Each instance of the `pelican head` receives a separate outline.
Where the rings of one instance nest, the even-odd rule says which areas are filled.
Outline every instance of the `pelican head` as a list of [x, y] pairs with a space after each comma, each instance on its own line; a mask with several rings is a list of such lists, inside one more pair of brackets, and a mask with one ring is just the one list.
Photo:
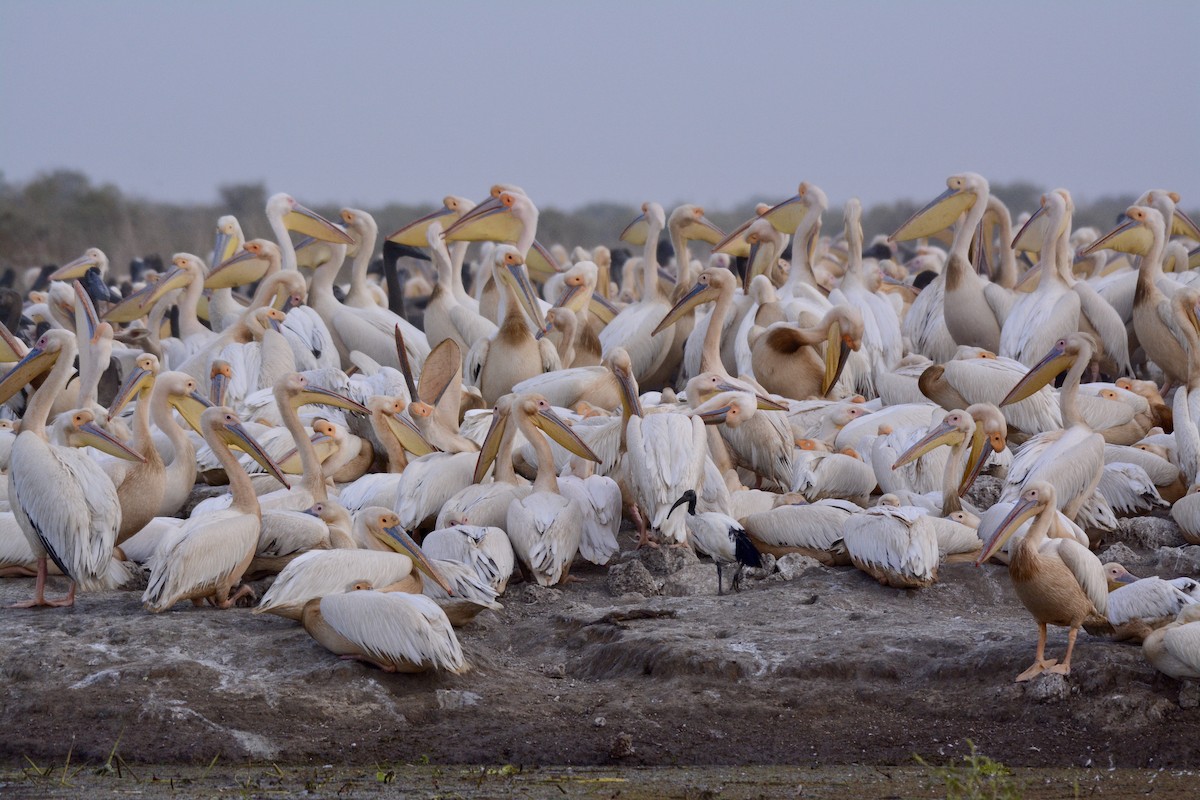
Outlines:
[[[707, 218], [702, 207], [694, 204], [683, 204], [674, 209], [667, 220], [667, 226], [673, 236], [677, 234], [681, 236], [686, 240], [699, 240], [712, 245], [718, 245], [725, 237], [725, 233]], [[676, 253], [677, 259], [683, 259], [685, 254]]]
[[563, 273], [563, 290], [555, 306], [567, 307], [576, 312], [588, 310], [582, 301], [596, 289], [599, 270], [596, 264], [589, 260], [580, 260]]
[[1138, 255], [1148, 255], [1155, 241], [1164, 242], [1167, 236], [1163, 214], [1157, 209], [1149, 206], [1134, 205], [1127, 208], [1125, 212], [1126, 219], [1112, 230], [1089, 245], [1079, 253], [1081, 257], [1085, 257], [1098, 250], [1107, 249]]
[[494, 406], [492, 420], [481, 447], [473, 478], [473, 483], [480, 483], [486, 475], [488, 470], [498, 456], [500, 444], [504, 436], [516, 396], [509, 394], [500, 397]]
[[493, 275], [499, 285], [507, 288], [512, 298], [516, 301], [539, 330], [544, 330], [546, 326], [544, 318], [525, 266], [525, 259], [513, 245], [500, 245], [494, 250]]
[[369, 240], [373, 243], [378, 233], [378, 226], [372, 215], [365, 211], [349, 208], [342, 208], [340, 214], [345, 228], [354, 234], [355, 243], [348, 249], [348, 255], [355, 256], [362, 243]]
[[718, 393], [696, 406], [691, 414], [698, 417], [706, 424], [723, 424], [735, 429], [757, 412], [757, 398], [752, 392], [738, 391], [727, 391]]
[[281, 218], [286, 229], [318, 240], [338, 244], [353, 245], [354, 241], [344, 230], [327, 219], [297, 202], [293, 197], [285, 193], [277, 193], [267, 200], [266, 212], [269, 219], [275, 217]]
[[723, 292], [735, 289], [737, 285], [737, 277], [727, 269], [716, 267], [708, 267], [701, 272], [692, 288], [687, 291], [663, 318], [651, 334], [655, 335], [679, 321], [688, 313], [702, 304], [716, 300]]
[[77, 409], [60, 416], [62, 421], [56, 420], [55, 425], [67, 445], [75, 448], [92, 447], [113, 456], [129, 461], [146, 462], [144, 457], [124, 444], [95, 423], [95, 415], [90, 409]]
[[1071, 367], [1076, 361], [1081, 360], [1086, 364], [1090, 360], [1095, 348], [1095, 340], [1089, 333], [1075, 332], [1057, 341], [1050, 350], [1013, 388], [1001, 402], [1001, 406], [1024, 400], [1049, 383], [1059, 374]]
[[172, 258], [173, 269], [160, 279], [154, 286], [153, 290], [141, 301], [140, 308], [146, 311], [172, 290], [180, 289], [189, 285], [194, 281], [204, 281], [206, 276], [206, 269], [200, 258], [190, 253], [177, 253]]
[[370, 534], [393, 550], [409, 557], [417, 569], [429, 577], [450, 595], [454, 594], [451, 586], [435, 567], [417, 544], [401, 526], [399, 517], [389, 509], [378, 507], [370, 507], [358, 513], [365, 515], [365, 524]]
[[136, 359], [134, 368], [123, 382], [110, 406], [107, 417], [111, 420], [137, 395], [140, 401], [153, 388], [156, 377], [160, 370], [158, 357], [152, 354], [144, 353]]
[[973, 436], [976, 427], [973, 418], [964, 410], [954, 410], [949, 413], [921, 439], [915, 443], [898, 458], [892, 468], [896, 469], [909, 463], [943, 445], [959, 445]]
[[338, 392], [322, 387], [312, 385], [307, 377], [300, 373], [291, 373], [280, 380], [274, 390], [277, 401], [281, 403], [288, 402], [296, 409], [305, 404], [317, 404], [330, 406], [365, 415], [371, 413], [365, 406]]
[[756, 410], [780, 411], [787, 410], [786, 406], [756, 392], [747, 384], [733, 381], [723, 374], [718, 372], [705, 372], [687, 381], [686, 392], [689, 398], [696, 397], [703, 402], [722, 392], [749, 392], [755, 395], [756, 405]]
[[1178, 207], [1182, 197], [1177, 192], [1160, 189], [1154, 189], [1146, 192], [1136, 200], [1134, 204], [1154, 207], [1163, 215], [1165, 229], [1168, 236], [1175, 235], [1200, 241], [1200, 227]]
[[783, 235], [765, 218], [759, 217], [750, 224], [743, 238], [749, 247], [747, 257], [749, 262], [745, 274], [743, 289], [748, 292], [750, 285], [754, 278], [760, 275], [768, 276], [777, 263], [778, 255], [783, 250]]
[[214, 244], [212, 253], [211, 264], [216, 265], [233, 257], [242, 247], [244, 239], [244, 235], [236, 217], [232, 215], [224, 215], [219, 218], [217, 223]]
[[1018, 501], [985, 545], [976, 562], [979, 565], [991, 558], [1025, 522], [1048, 508], [1053, 509], [1056, 503], [1056, 495], [1054, 487], [1047, 482], [1037, 481], [1025, 485]]
[[641, 207], [642, 213], [627, 225], [620, 234], [620, 240], [636, 246], [642, 246], [646, 243], [652, 224], [654, 228], [660, 231], [666, 226], [666, 218], [664, 208], [659, 204], [653, 201], [643, 202]]
[[246, 453], [285, 487], [290, 488], [290, 484], [275, 461], [270, 457], [260, 443], [245, 429], [236, 413], [231, 408], [224, 406], [215, 406], [205, 410], [200, 416], [200, 423], [206, 437], [212, 436], [224, 444], [237, 447]]
[[965, 212], [971, 208], [980, 197], [988, 194], [988, 182], [980, 175], [968, 172], [954, 175], [947, 179], [947, 190], [914, 214], [889, 237], [891, 241], [904, 241], [931, 236], [951, 226]]
[[536, 230], [539, 213], [531, 199], [521, 190], [510, 185], [498, 184], [492, 187], [489, 198], [470, 209], [461, 213], [456, 220], [445, 228], [443, 235], [446, 241], [490, 241], [516, 243], [526, 232]]
[[1103, 565], [1107, 581], [1109, 592], [1113, 591], [1124, 585], [1136, 582], [1139, 578], [1130, 573], [1122, 564], [1115, 562], [1111, 562]]
[[230, 288], [249, 284], [264, 278], [272, 268], [278, 269], [281, 262], [281, 253], [277, 244], [266, 239], [254, 239], [245, 243], [242, 250], [234, 253], [213, 267], [205, 279], [204, 285], [206, 289]]
[[[367, 402], [372, 415], [382, 420], [385, 426], [405, 450], [417, 457], [439, 451], [424, 436], [412, 418], [404, 415], [406, 404], [402, 398], [381, 396], [374, 396]], [[407, 404], [409, 414], [418, 417], [418, 403]], [[424, 404], [419, 405], [428, 409], [432, 414], [432, 407]]]
[[978, 476], [991, 454], [1003, 452], [1007, 446], [1007, 421], [997, 407], [989, 403], [979, 403], [968, 406], [966, 412], [974, 421], [974, 430], [971, 436], [971, 446], [958, 491], [960, 498], [968, 490]]
[[86, 250], [83, 255], [60, 267], [49, 276], [50, 281], [62, 281], [82, 279], [90, 268], [94, 267], [98, 268], [102, 276], [107, 273], [109, 261], [105, 253], [98, 248], [93, 247]]
[[52, 329], [45, 332], [34, 344], [21, 360], [14, 365], [0, 380], [0, 402], [6, 401], [34, 379], [48, 371], [53, 367], [64, 350], [68, 350], [73, 356], [76, 351], [74, 335], [68, 331], [59, 329]]
[[195, 378], [183, 372], [170, 371], [158, 373], [155, 379], [154, 392], [165, 391], [169, 406], [177, 410], [193, 430], [200, 431], [200, 418], [203, 412], [214, 404], [198, 392], [199, 385]]
[[427, 232], [433, 222], [437, 222], [443, 230], [458, 221], [462, 215], [474, 209], [476, 205], [473, 201], [457, 196], [449, 195], [444, 198], [442, 207], [409, 223], [387, 237], [388, 241], [415, 247], [428, 247]]
[[[1068, 190], [1060, 188], [1041, 196], [1040, 207], [1029, 218], [1014, 237], [1012, 244], [1014, 250], [1030, 252], [1041, 252], [1045, 243], [1054, 241], [1068, 229], [1074, 209], [1074, 203]], [[1054, 227], [1052, 220], [1058, 220], [1058, 224]]]
[[599, 463], [600, 459], [591, 449], [554, 410], [548, 400], [539, 394], [531, 393], [517, 396], [513, 408], [524, 414], [536, 427], [569, 452], [581, 458]]

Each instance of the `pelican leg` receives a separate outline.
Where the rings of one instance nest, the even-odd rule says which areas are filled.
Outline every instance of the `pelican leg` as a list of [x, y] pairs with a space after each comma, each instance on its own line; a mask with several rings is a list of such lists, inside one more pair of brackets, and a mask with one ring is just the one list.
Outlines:
[[30, 600], [8, 606], [12, 608], [55, 607], [65, 607], [74, 605], [75, 585], [73, 580], [70, 584], [70, 589], [67, 597], [59, 600], [46, 600], [45, 595], [45, 589], [48, 573], [48, 560], [46, 556], [40, 556], [38, 560], [35, 588], [35, 597]]
[[350, 661], [357, 661], [374, 666], [385, 672], [392, 673], [397, 671], [396, 666], [375, 660], [367, 656], [359, 654], [345, 654], [340, 656], [340, 659]]
[[1070, 665], [1072, 654], [1078, 631], [1078, 627], [1073, 627], [1069, 630], [1068, 639], [1068, 644], [1064, 659], [1062, 663], [1051, 667], [1047, 670], [1050, 672], [1066, 675], [1070, 673]]
[[1039, 623], [1039, 638], [1035, 662], [1032, 666], [1022, 673], [1016, 679], [1017, 682], [1027, 681], [1040, 674], [1057, 663], [1055, 659], [1046, 660], [1044, 656], [1044, 652], [1047, 636], [1047, 627], [1045, 623]]
[[637, 506], [634, 503], [629, 509], [631, 519], [633, 520], [639, 531], [639, 539], [636, 548], [639, 549], [644, 546], [648, 546], [658, 548], [659, 544], [650, 539], [649, 534], [649, 530], [645, 520]]
[[216, 604], [218, 608], [227, 609], [233, 606], [242, 598], [248, 596], [254, 599], [254, 594], [253, 590], [249, 585], [243, 584], [233, 595], [223, 600], [218, 601]]

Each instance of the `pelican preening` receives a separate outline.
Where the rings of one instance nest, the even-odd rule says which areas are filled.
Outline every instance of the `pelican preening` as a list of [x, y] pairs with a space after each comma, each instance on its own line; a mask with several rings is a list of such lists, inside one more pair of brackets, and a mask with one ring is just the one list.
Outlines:
[[[480, 203], [449, 193], [433, 213], [397, 226], [385, 242], [382, 280], [372, 273], [380, 226], [365, 210], [344, 208], [330, 221], [283, 193], [269, 198], [264, 213], [273, 238], [248, 239], [234, 216], [219, 218], [210, 259], [176, 252], [165, 271], [118, 294], [107, 255], [95, 247], [46, 275], [52, 282], [22, 308], [26, 319], [51, 328], [36, 335], [0, 328], [0, 402], [0, 468], [9, 474], [9, 511], [0, 513], [0, 576], [34, 577], [31, 605], [70, 605], [76, 593], [117, 589], [148, 567], [143, 605], [156, 614], [184, 600], [227, 608], [257, 592], [250, 583], [275, 575], [256, 610], [299, 622], [326, 650], [391, 671], [467, 670], [461, 643], [480, 612], [508, 614], [499, 601], [515, 580], [565, 588], [581, 560], [606, 568], [640, 545], [693, 549], [716, 562], [720, 596], [726, 567], [770, 567], [770, 556], [808, 555], [830, 570], [855, 566], [885, 585], [918, 590], [954, 576], [947, 561], [1005, 559], [1018, 597], [1040, 625], [1036, 661], [1018, 679], [1069, 670], [1078, 630], [1144, 642], [1146, 657], [1170, 676], [1195, 676], [1196, 580], [1137, 579], [1101, 565], [1088, 548], [1120, 534], [1118, 515], [1171, 514], [1188, 541], [1200, 541], [1200, 294], [1190, 270], [1200, 233], [1173, 192], [1155, 189], [1138, 198], [1111, 233], [1073, 229], [1076, 207], [1066, 188], [1047, 192], [1014, 236], [1012, 215], [979, 174], [964, 172], [885, 240], [864, 247], [870, 216], [851, 198], [836, 240], [820, 232], [828, 197], [808, 181], [725, 236], [697, 205], [646, 202], [619, 238], [641, 251], [621, 264], [606, 247], [542, 247], [537, 204], [518, 186], [496, 183]], [[1048, 624], [1070, 629], [1062, 665], [1044, 656]], [[997, 503], [978, 507], [983, 472], [1002, 482]], [[949, 251], [923, 243], [916, 254], [893, 243], [942, 236], [950, 228]], [[65, 599], [46, 598], [47, 580], [59, 573], [71, 582]], [[402, 266], [398, 256], [428, 249], [430, 269]], [[198, 477], [215, 487], [207, 500], [189, 504]]]

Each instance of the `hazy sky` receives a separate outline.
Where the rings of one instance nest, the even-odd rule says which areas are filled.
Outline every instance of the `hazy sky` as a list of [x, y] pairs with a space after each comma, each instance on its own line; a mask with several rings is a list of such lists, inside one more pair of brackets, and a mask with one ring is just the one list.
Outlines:
[[1159, 187], [1179, 190], [1193, 208], [1200, 198], [1200, 2], [733, 2], [304, 2], [72, 2], [5, 0], [0, 4], [0, 168], [10, 182], [56, 167], [76, 168], [142, 196], [177, 201], [212, 201], [219, 183], [261, 181], [311, 203], [433, 202], [450, 192], [480, 198], [495, 181], [520, 184], [541, 205], [575, 207], [592, 200], [698, 202], [723, 208], [747, 199], [781, 199], [805, 178], [822, 186], [833, 201], [856, 195], [868, 203], [900, 197], [932, 198], [952, 171], [974, 170], [997, 182], [1024, 179], [1070, 189], [1082, 198]]

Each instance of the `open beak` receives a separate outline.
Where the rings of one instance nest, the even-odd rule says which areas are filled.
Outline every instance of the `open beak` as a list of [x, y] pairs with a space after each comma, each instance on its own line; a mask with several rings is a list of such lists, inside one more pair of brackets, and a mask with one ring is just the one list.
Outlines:
[[770, 221], [773, 227], [781, 233], [793, 234], [810, 208], [810, 201], [806, 195], [796, 194], [772, 207], [763, 213], [762, 217]]
[[392, 540], [388, 542], [395, 550], [409, 556], [413, 561], [414, 566], [432, 580], [450, 595], [454, 595], [452, 587], [434, 566], [413, 539], [400, 526], [394, 526], [383, 530]]
[[951, 226], [976, 201], [977, 195], [971, 190], [949, 188], [917, 212], [898, 228], [889, 238], [893, 241], [904, 241], [931, 236]]
[[550, 409], [541, 409], [532, 419], [534, 424], [562, 447], [577, 456], [599, 463], [600, 459], [582, 439], [567, 425], [563, 419]]
[[419, 457], [439, 450], [426, 440], [420, 431], [410, 419], [400, 414], [387, 413], [383, 415], [388, 428], [405, 450]]
[[225, 433], [224, 438], [228, 444], [236, 446], [245, 452], [285, 487], [290, 488], [290, 485], [279, 466], [266, 452], [258, 442], [248, 433], [240, 422], [227, 422], [222, 425]]
[[308, 386], [297, 394], [295, 402], [297, 407], [308, 404], [316, 404], [334, 407], [369, 416], [370, 411], [363, 405], [337, 392], [322, 387]]
[[840, 322], [836, 320], [831, 325], [828, 333], [825, 354], [825, 369], [822, 384], [822, 395], [827, 395], [840, 378], [850, 351], [853, 349], [846, 336], [842, 335]]
[[1030, 370], [1013, 388], [1001, 402], [1001, 406], [1017, 402], [1026, 399], [1049, 383], [1059, 374], [1071, 365], [1073, 358], [1056, 344], [1043, 359]]
[[0, 381], [0, 402], [5, 402], [33, 380], [53, 367], [59, 355], [58, 351], [46, 352], [34, 346], [19, 362], [18, 361]]
[[289, 230], [323, 241], [339, 244], [353, 245], [355, 241], [340, 227], [313, 211], [303, 206], [297, 204], [283, 216], [284, 225]]
[[108, 419], [113, 419], [130, 401], [136, 395], [153, 386], [154, 374], [139, 367], [135, 367], [120, 388], [108, 411]]
[[706, 283], [697, 282], [670, 310], [650, 335], [656, 335], [681, 319], [688, 313], [704, 303], [716, 300], [720, 292]]
[[1040, 252], [1048, 230], [1049, 218], [1046, 213], [1047, 206], [1040, 206], [1030, 217], [1014, 237], [1012, 247], [1015, 251]]
[[143, 314], [147, 311], [165, 295], [171, 291], [185, 287], [191, 279], [190, 273], [182, 269], [176, 268], [154, 284], [152, 291], [141, 303], [139, 307]]
[[244, 250], [214, 266], [204, 281], [204, 288], [209, 289], [231, 288], [246, 285], [262, 279], [269, 267], [269, 261], [263, 255]]
[[1153, 234], [1148, 227], [1138, 220], [1128, 219], [1103, 236], [1089, 245], [1080, 252], [1080, 256], [1085, 257], [1098, 250], [1109, 249], [1131, 254], [1140, 255], [1148, 253], [1153, 243]]
[[952, 425], [944, 421], [936, 427], [902, 454], [893, 465], [893, 470], [905, 465], [913, 461], [938, 447], [945, 445], [954, 445], [961, 440], [962, 432]]
[[966, 493], [977, 478], [993, 452], [998, 453], [1003, 451], [1007, 446], [1006, 438], [998, 432], [986, 436], [982, 425], [977, 425], [971, 441], [971, 445], [964, 469], [964, 473], [959, 485], [957, 492], [960, 497]]
[[1196, 241], [1200, 241], [1200, 228], [1189, 216], [1176, 206], [1170, 228], [1171, 235], [1183, 236]]
[[82, 445], [92, 447], [113, 456], [130, 461], [145, 462], [145, 458], [101, 428], [93, 422], [87, 422], [77, 428], [79, 441]]
[[620, 240], [636, 246], [644, 246], [649, 233], [649, 223], [646, 213], [643, 212], [626, 226], [622, 231], [619, 237]]
[[554, 258], [545, 247], [535, 240], [526, 257], [526, 266], [531, 279], [543, 283], [561, 271]]
[[1001, 523], [996, 531], [984, 547], [975, 565], [982, 564], [998, 552], [1011, 536], [1028, 520], [1037, 514], [1041, 508], [1037, 502], [1023, 499], [1019, 501]]
[[488, 470], [497, 458], [502, 440], [508, 424], [508, 414], [494, 413], [492, 421], [481, 447], [473, 478], [473, 483], [480, 483], [486, 475]]
[[96, 261], [85, 255], [77, 258], [61, 267], [49, 276], [49, 280], [54, 281], [64, 281], [78, 279], [82, 279], [90, 268], [97, 265]]

